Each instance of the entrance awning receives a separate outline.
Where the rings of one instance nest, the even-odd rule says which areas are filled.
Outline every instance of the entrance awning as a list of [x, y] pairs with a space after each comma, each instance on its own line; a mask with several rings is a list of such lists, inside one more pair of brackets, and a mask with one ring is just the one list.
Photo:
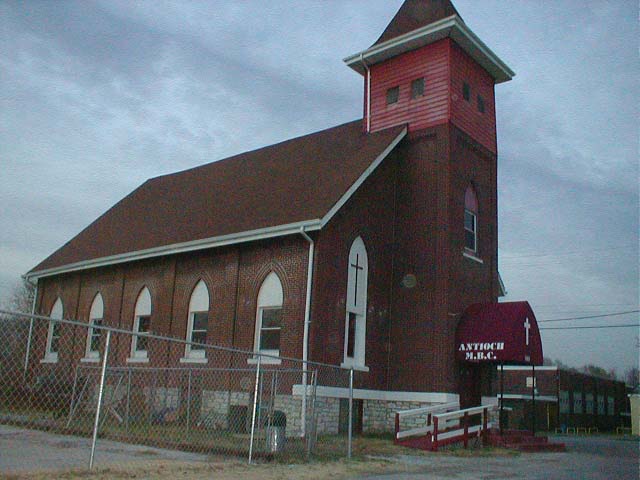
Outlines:
[[463, 314], [456, 332], [456, 355], [458, 360], [477, 363], [484, 362], [529, 365], [543, 365], [542, 345], [536, 318], [528, 302], [484, 303], [474, 304], [467, 308]]

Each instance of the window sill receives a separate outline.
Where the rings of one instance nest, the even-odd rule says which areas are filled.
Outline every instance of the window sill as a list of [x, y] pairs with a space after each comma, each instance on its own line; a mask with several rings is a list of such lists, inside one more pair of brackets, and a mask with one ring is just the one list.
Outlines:
[[42, 364], [53, 364], [58, 363], [58, 359], [56, 358], [48, 358], [46, 357], [40, 360], [41, 365]]
[[98, 363], [100, 362], [100, 358], [88, 357], [87, 357], [80, 359], [80, 362], [83, 363]]
[[478, 257], [474, 254], [468, 251], [464, 251], [463, 253], [463, 257], [467, 258], [481, 264], [484, 264], [484, 261], [480, 258]]
[[209, 359], [205, 358], [184, 357], [179, 359], [179, 363], [184, 364], [207, 364]]
[[[282, 360], [278, 358], [268, 357], [261, 357], [260, 361], [261, 365], [280, 365], [282, 362]], [[247, 364], [256, 364], [258, 363], [258, 359], [257, 357], [253, 357], [248, 359], [247, 360]]]
[[356, 371], [367, 372], [369, 372], [369, 367], [368, 367], [364, 365], [359, 365], [353, 364], [346, 362], [340, 363], [340, 367], [344, 369], [352, 369]]
[[149, 358], [147, 357], [131, 357], [126, 360], [127, 363], [149, 363]]

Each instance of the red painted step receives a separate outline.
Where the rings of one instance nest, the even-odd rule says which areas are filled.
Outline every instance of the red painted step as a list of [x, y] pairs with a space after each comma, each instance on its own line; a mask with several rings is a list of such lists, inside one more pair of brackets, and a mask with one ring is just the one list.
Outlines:
[[525, 452], [562, 452], [566, 450], [565, 444], [561, 443], [549, 442], [548, 437], [544, 436], [533, 436], [531, 432], [510, 430], [502, 432], [502, 436], [497, 430], [492, 430], [488, 438], [488, 443], [493, 446], [517, 450]]
[[428, 451], [432, 451], [432, 444], [430, 435], [424, 435], [426, 436], [411, 437], [395, 441], [395, 444], [407, 447]]

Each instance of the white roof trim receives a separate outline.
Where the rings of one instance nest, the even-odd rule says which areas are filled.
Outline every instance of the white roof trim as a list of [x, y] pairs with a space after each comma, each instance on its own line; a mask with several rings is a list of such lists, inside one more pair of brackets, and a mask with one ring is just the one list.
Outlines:
[[497, 83], [502, 83], [510, 80], [516, 75], [496, 54], [469, 29], [459, 16], [453, 15], [389, 40], [347, 57], [343, 60], [347, 65], [363, 75], [365, 70], [362, 61], [366, 60], [368, 64], [374, 64], [400, 54], [435, 42], [444, 38], [451, 37], [466, 52], [490, 73]]
[[500, 272], [498, 270], [499, 293], [498, 297], [503, 297], [507, 295], [508, 292], [507, 291], [505, 285], [501, 276]]
[[306, 232], [319, 230], [324, 227], [344, 204], [352, 197], [354, 193], [405, 136], [407, 132], [406, 126], [402, 131], [367, 168], [339, 200], [322, 219], [315, 219], [225, 235], [130, 252], [83, 261], [43, 270], [27, 273], [24, 277], [28, 279], [38, 279], [69, 272], [89, 269], [168, 255], [176, 254], [265, 239], [289, 235], [298, 234], [303, 228]]
[[320, 228], [324, 227], [334, 216], [339, 210], [353, 195], [364, 182], [375, 170], [389, 154], [406, 135], [408, 130], [407, 130], [406, 126], [400, 133], [370, 165], [362, 174], [351, 186], [340, 199], [321, 220], [321, 224]]
[[69, 272], [117, 264], [162, 256], [206, 249], [245, 242], [295, 234], [299, 234], [301, 227], [306, 231], [320, 230], [320, 219], [311, 220], [276, 226], [242, 232], [192, 241], [174, 244], [93, 259], [74, 263], [39, 271], [31, 272], [24, 276], [29, 279], [37, 279]]

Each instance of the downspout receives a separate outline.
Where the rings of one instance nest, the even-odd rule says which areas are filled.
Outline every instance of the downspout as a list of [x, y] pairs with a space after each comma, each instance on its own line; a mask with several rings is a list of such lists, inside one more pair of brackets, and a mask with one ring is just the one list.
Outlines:
[[366, 89], [367, 93], [366, 102], [366, 132], [370, 134], [371, 122], [370, 118], [371, 110], [371, 75], [370, 68], [364, 60], [363, 53], [360, 53], [360, 61], [364, 67], [367, 73], [366, 76]]
[[300, 234], [309, 242], [309, 247], [306, 292], [303, 337], [303, 373], [302, 377], [303, 391], [302, 403], [301, 422], [301, 435], [303, 438], [306, 434], [306, 410], [307, 388], [307, 372], [309, 333], [311, 298], [311, 293], [313, 274], [313, 261], [315, 244], [311, 237], [306, 233], [303, 226], [300, 230]]
[[[27, 375], [31, 344], [34, 321], [31, 317], [29, 324], [28, 336], [27, 341], [25, 356], [24, 370], [23, 375], [23, 380], [26, 380]], [[38, 293], [38, 280], [36, 279], [34, 291], [34, 296], [32, 302], [31, 314], [35, 315]], [[28, 278], [24, 277], [29, 283], [31, 283]]]

